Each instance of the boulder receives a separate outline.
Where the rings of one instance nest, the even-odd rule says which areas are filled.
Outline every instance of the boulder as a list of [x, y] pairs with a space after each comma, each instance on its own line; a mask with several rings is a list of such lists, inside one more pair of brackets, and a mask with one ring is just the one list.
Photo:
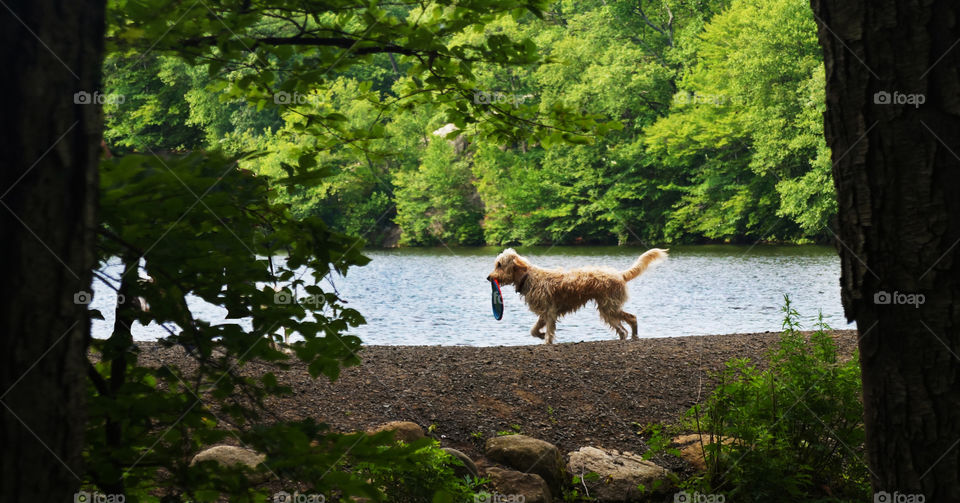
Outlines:
[[552, 503], [551, 491], [543, 478], [536, 474], [522, 472], [495, 467], [491, 467], [486, 471], [486, 475], [494, 489], [496, 497], [485, 501], [528, 503]]
[[410, 443], [425, 437], [424, 431], [418, 424], [407, 421], [393, 421], [378, 426], [366, 432], [371, 435], [385, 431], [394, 431], [394, 440]]
[[[190, 464], [192, 466], [199, 462], [208, 461], [215, 461], [222, 466], [231, 467], [237, 465], [243, 465], [254, 471], [259, 464], [263, 463], [266, 459], [265, 455], [251, 450], [239, 447], [227, 445], [217, 445], [204, 450], [194, 456]], [[255, 483], [259, 483], [265, 481], [268, 477], [268, 473], [258, 472], [251, 480]]]
[[[467, 139], [461, 134], [456, 136], [454, 140], [448, 140], [448, 143], [454, 147], [454, 152], [458, 155], [464, 152], [467, 146]], [[449, 123], [434, 131], [432, 134], [441, 138], [445, 138], [452, 133], [460, 129], [453, 123]]]
[[545, 441], [522, 435], [508, 435], [487, 439], [485, 450], [485, 456], [493, 461], [525, 473], [533, 473], [539, 475], [547, 484], [553, 494], [560, 496], [562, 488], [567, 481], [565, 465], [560, 453], [556, 446]]
[[442, 450], [446, 452], [461, 462], [463, 466], [457, 465], [453, 466], [455, 474], [459, 477], [463, 477], [468, 475], [478, 479], [479, 473], [477, 466], [469, 456], [458, 450], [447, 447], [443, 447]]
[[600, 476], [592, 480], [584, 479], [583, 483], [589, 491], [589, 496], [601, 501], [636, 501], [644, 495], [637, 486], [643, 485], [649, 492], [657, 485], [657, 492], [662, 492], [670, 486], [670, 471], [644, 459], [639, 455], [628, 452], [621, 452], [594, 447], [584, 447], [579, 450], [569, 453], [569, 469], [573, 475], [582, 477], [592, 472]]
[[[680, 457], [696, 469], [700, 471], [705, 471], [706, 467], [705, 454], [703, 448], [717, 441], [717, 437], [705, 432], [702, 436], [699, 434], [691, 434], [681, 435], [672, 439], [672, 444], [675, 445], [680, 452]], [[735, 440], [730, 437], [726, 437], [722, 441], [723, 445], [729, 445]]]

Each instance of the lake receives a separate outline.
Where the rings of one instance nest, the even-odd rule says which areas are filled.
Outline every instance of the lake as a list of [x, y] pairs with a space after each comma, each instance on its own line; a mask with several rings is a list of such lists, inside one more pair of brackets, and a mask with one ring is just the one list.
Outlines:
[[[658, 337], [775, 331], [781, 330], [783, 295], [787, 293], [801, 315], [804, 327], [811, 327], [819, 311], [832, 328], [854, 328], [845, 322], [842, 312], [839, 282], [840, 262], [833, 248], [818, 246], [768, 246], [703, 245], [671, 247], [670, 257], [628, 284], [630, 297], [623, 309], [638, 316], [639, 337]], [[492, 317], [489, 283], [485, 279], [500, 248], [419, 248], [367, 251], [371, 264], [351, 269], [346, 277], [334, 277], [320, 284], [327, 291], [332, 283], [349, 306], [364, 314], [367, 324], [351, 331], [368, 345], [466, 345], [477, 346], [539, 344], [528, 332], [536, 320], [512, 286], [503, 287], [505, 314], [500, 322]], [[590, 265], [608, 266], [620, 270], [628, 268], [645, 249], [634, 247], [530, 247], [517, 249], [537, 266], [571, 268]], [[603, 324], [592, 304], [558, 321], [556, 343], [616, 339], [616, 335]], [[107, 319], [93, 321], [93, 337], [107, 338], [114, 321], [110, 307], [117, 296], [109, 289], [95, 282], [93, 308], [101, 310]], [[225, 312], [196, 298], [189, 303], [200, 319], [223, 323]], [[136, 340], [151, 340], [168, 335], [161, 327], [136, 325], [133, 332]]]

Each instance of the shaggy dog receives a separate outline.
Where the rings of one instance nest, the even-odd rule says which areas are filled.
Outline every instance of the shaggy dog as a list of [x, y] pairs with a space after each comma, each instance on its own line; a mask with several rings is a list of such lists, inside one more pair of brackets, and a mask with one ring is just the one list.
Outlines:
[[535, 266], [511, 249], [507, 249], [497, 257], [494, 270], [486, 279], [496, 280], [502, 285], [514, 285], [517, 292], [521, 294], [531, 311], [540, 317], [531, 331], [531, 335], [544, 339], [547, 344], [553, 343], [557, 318], [577, 310], [591, 300], [595, 301], [601, 318], [625, 341], [627, 333], [621, 322], [626, 321], [632, 329], [632, 339], [637, 339], [637, 317], [622, 310], [628, 296], [626, 283], [642, 274], [650, 265], [667, 257], [667, 249], [650, 249], [639, 257], [632, 267], [625, 271], [619, 272], [610, 268], [590, 267], [574, 269], [570, 271], [545, 269]]

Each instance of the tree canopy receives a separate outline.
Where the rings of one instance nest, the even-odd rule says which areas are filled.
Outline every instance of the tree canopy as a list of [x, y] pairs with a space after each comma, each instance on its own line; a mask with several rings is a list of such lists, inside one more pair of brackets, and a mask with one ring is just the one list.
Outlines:
[[[108, 136], [118, 148], [187, 150], [217, 147], [232, 153], [259, 151], [266, 154], [243, 161], [242, 167], [264, 175], [323, 173], [324, 178], [275, 186], [278, 199], [290, 203], [295, 214], [322, 216], [334, 229], [362, 235], [375, 244], [511, 244], [738, 241], [809, 242], [826, 238], [825, 225], [836, 211], [829, 175], [829, 152], [822, 138], [823, 71], [812, 12], [799, 0], [687, 2], [666, 0], [653, 2], [457, 3], [453, 5], [401, 3], [368, 9], [365, 4], [250, 4], [238, 10], [217, 3], [206, 9], [171, 3], [171, 16], [184, 18], [172, 28], [158, 18], [132, 23], [137, 14], [118, 1], [111, 37], [119, 49], [107, 62], [107, 83], [130, 97], [126, 103], [108, 107]], [[146, 58], [139, 54], [168, 29]]]

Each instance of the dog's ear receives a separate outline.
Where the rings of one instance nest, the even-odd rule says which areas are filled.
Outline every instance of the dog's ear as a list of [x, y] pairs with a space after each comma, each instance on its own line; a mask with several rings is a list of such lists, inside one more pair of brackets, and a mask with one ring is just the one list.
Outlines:
[[527, 274], [529, 267], [529, 263], [525, 261], [522, 257], [516, 256], [513, 261], [513, 279], [514, 283], [518, 283], [521, 279], [521, 278]]

